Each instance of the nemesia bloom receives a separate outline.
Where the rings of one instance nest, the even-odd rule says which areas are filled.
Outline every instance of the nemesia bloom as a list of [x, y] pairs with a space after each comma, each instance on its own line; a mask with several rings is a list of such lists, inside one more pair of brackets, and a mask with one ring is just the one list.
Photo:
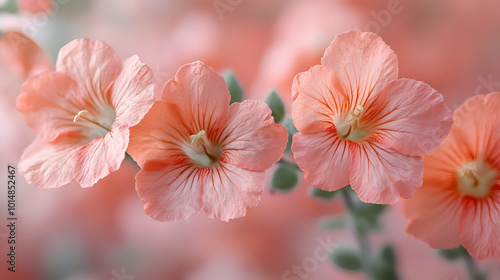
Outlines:
[[424, 174], [422, 187], [418, 189], [413, 197], [403, 203], [404, 214], [410, 221], [407, 228], [407, 232], [425, 241], [433, 248], [451, 249], [461, 245], [475, 258], [482, 259], [493, 257], [500, 259], [500, 134], [498, 130], [500, 126], [500, 93], [492, 93], [486, 96], [480, 95], [473, 97], [464, 103], [454, 114], [454, 124], [448, 137], [436, 151], [424, 157]]
[[376, 34], [352, 31], [338, 35], [323, 56], [321, 65], [317, 65], [295, 77], [292, 88], [292, 115], [294, 123], [299, 131], [293, 138], [292, 149], [294, 156], [308, 183], [323, 190], [332, 191], [342, 188], [349, 184], [363, 202], [385, 204], [395, 203], [400, 197], [409, 198], [422, 183], [423, 169], [421, 156], [435, 150], [447, 135], [452, 123], [451, 112], [446, 106], [441, 95], [425, 83], [409, 79], [397, 79], [398, 71], [397, 56]]
[[25, 176], [27, 181], [42, 189], [59, 187], [68, 183], [74, 178], [83, 187], [90, 187], [100, 179], [119, 168], [124, 158], [129, 138], [129, 128], [139, 122], [154, 102], [153, 89], [154, 78], [151, 69], [140, 62], [137, 56], [133, 56], [126, 60], [122, 66], [117, 53], [108, 45], [100, 41], [92, 42], [86, 38], [73, 41], [61, 48], [56, 65], [56, 72], [46, 72], [30, 77], [22, 87], [16, 103], [18, 109], [24, 116], [27, 125], [37, 133], [37, 138], [24, 152], [19, 163], [19, 172]]
[[265, 181], [264, 172], [280, 159], [287, 144], [287, 132], [283, 126], [275, 124], [267, 105], [259, 101], [248, 100], [241, 103], [230, 104], [230, 94], [224, 79], [211, 68], [199, 61], [181, 66], [174, 79], [166, 83], [160, 100], [156, 102], [140, 124], [131, 129], [131, 139], [128, 151], [142, 169], [136, 176], [136, 189], [144, 204], [145, 212], [153, 218], [162, 221], [167, 221], [190, 218], [202, 209], [210, 217], [226, 221], [244, 216], [247, 208], [257, 206], [263, 192]]

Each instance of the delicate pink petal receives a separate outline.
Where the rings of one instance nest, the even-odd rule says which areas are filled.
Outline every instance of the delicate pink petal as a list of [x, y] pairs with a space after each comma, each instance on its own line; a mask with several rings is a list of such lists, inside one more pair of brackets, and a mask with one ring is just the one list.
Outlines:
[[182, 115], [180, 108], [173, 104], [167, 102], [157, 101], [139, 124], [130, 129], [130, 142], [128, 148], [128, 152], [141, 167], [145, 165], [147, 161], [156, 160], [167, 160], [172, 161], [172, 158], [186, 157], [181, 148], [184, 143], [189, 143], [189, 133], [183, 124]]
[[285, 149], [288, 138], [288, 133], [284, 127], [275, 123], [271, 114], [272, 113], [268, 106], [260, 101], [247, 100], [241, 103], [235, 103], [230, 106], [228, 112], [228, 121], [222, 134], [217, 140], [223, 147], [225, 161], [245, 169], [255, 171], [263, 171], [268, 169], [280, 159]]
[[75, 178], [80, 184], [84, 188], [93, 186], [98, 180], [103, 178], [112, 172], [118, 170], [125, 156], [125, 152], [129, 141], [129, 129], [126, 127], [113, 127], [111, 132], [107, 133], [105, 136], [95, 139], [76, 153], [75, 157], [77, 169], [75, 173]]
[[371, 107], [367, 108], [365, 115], [371, 118], [368, 120], [374, 127], [372, 128], [375, 135], [375, 141], [378, 141], [393, 149], [406, 155], [415, 156], [421, 156], [429, 153], [437, 149], [447, 136], [450, 130], [452, 123], [452, 117], [451, 112], [446, 106], [442, 95], [425, 83], [409, 79], [400, 79], [385, 86], [380, 94]]
[[73, 123], [74, 116], [83, 108], [82, 101], [78, 99], [78, 88], [71, 78], [66, 75], [61, 73], [52, 72], [50, 73], [44, 73], [31, 77], [22, 87], [19, 95], [16, 101], [16, 107], [23, 115], [28, 126], [36, 132], [41, 137], [47, 141], [51, 141], [58, 137], [59, 134], [69, 131], [77, 131], [80, 123]]
[[84, 144], [77, 139], [70, 137], [62, 138], [51, 143], [45, 141], [38, 136], [33, 143], [26, 148], [19, 163], [19, 172], [24, 175], [27, 182], [36, 186], [42, 189], [57, 188], [67, 184], [72, 180], [75, 167], [74, 155]]
[[340, 86], [334, 71], [329, 68], [319, 65], [311, 68], [309, 71], [298, 74], [293, 81], [292, 90], [292, 96], [293, 100], [292, 107], [292, 115], [296, 128], [303, 133], [314, 133], [322, 130], [333, 123], [333, 116], [346, 113], [350, 110], [349, 101], [350, 97], [345, 95], [343, 91], [339, 91]]
[[324, 190], [331, 191], [337, 190], [346, 186], [349, 184], [350, 169], [350, 158], [349, 145], [348, 141], [340, 140], [336, 135], [335, 129], [333, 125], [329, 131], [319, 132], [312, 134], [308, 134], [296, 133], [293, 138], [292, 149], [294, 156], [298, 165], [303, 172], [304, 177], [310, 185]]
[[108, 45], [101, 41], [92, 42], [88, 39], [78, 39], [72, 41], [60, 49], [56, 65], [56, 71], [65, 73], [69, 76], [76, 82], [80, 89], [81, 95], [87, 99], [91, 103], [95, 104], [106, 103], [105, 95], [108, 88], [115, 80], [118, 76], [121, 70], [121, 63], [118, 54]]
[[324, 56], [321, 61], [322, 65], [326, 66], [333, 69], [342, 84], [344, 92], [355, 98], [353, 108], [357, 106], [365, 106], [368, 100], [375, 98], [386, 84], [397, 79], [398, 71], [398, 66], [397, 57], [389, 46], [379, 37], [375, 34], [366, 32], [350, 31], [336, 36], [330, 47], [326, 50]]
[[490, 257], [500, 258], [500, 186], [496, 185], [491, 195], [482, 199], [476, 199], [469, 197], [464, 198], [463, 208], [458, 225], [459, 239], [465, 249], [474, 257], [481, 260]]
[[53, 63], [47, 54], [38, 45], [25, 35], [22, 33], [14, 31], [7, 31], [0, 37], [0, 56], [2, 60], [7, 62], [9, 72], [8, 74], [12, 80], [12, 76], [16, 76], [24, 80], [31, 75], [46, 71], [53, 70]]
[[221, 163], [211, 168], [201, 169], [198, 173], [198, 178], [203, 185], [202, 196], [202, 207], [209, 217], [216, 218], [225, 221], [245, 216], [247, 209], [256, 206], [259, 202], [265, 187], [265, 173], [245, 170], [234, 165], [225, 163]]
[[174, 165], [168, 164], [165, 160], [165, 163], [146, 163], [136, 177], [136, 189], [139, 196], [143, 201], [146, 214], [159, 221], [171, 221], [181, 219], [189, 219], [200, 211], [201, 203], [201, 191], [200, 174], [203, 169], [198, 169], [186, 164], [178, 164]]
[[52, 0], [18, 0], [20, 9], [24, 11], [26, 11], [33, 14], [44, 13], [49, 14], [53, 6]]
[[406, 232], [428, 243], [432, 248], [439, 249], [449, 249], [457, 247], [460, 245], [458, 237], [458, 222], [461, 209], [460, 208], [461, 199], [457, 193], [452, 190], [446, 189], [439, 185], [431, 185], [425, 184], [420, 188], [416, 192], [410, 199], [403, 201], [403, 213], [410, 221], [407, 227]]
[[225, 114], [230, 102], [230, 94], [224, 79], [211, 68], [200, 61], [188, 64], [181, 67], [175, 76], [175, 80], [171, 80], [165, 84], [162, 95], [162, 100], [170, 102], [175, 104], [184, 110], [184, 116], [188, 123], [192, 123], [192, 134], [198, 133], [201, 129], [207, 131], [207, 135], [211, 135], [211, 128], [217, 120]]
[[449, 135], [454, 135], [453, 139], [457, 142], [457, 146], [462, 147], [467, 154], [474, 157], [479, 155], [487, 157], [488, 161], [495, 164], [500, 168], [500, 135], [498, 131], [500, 124], [500, 93], [492, 93], [488, 95], [479, 95], [469, 99], [458, 109], [455, 111], [454, 118], [455, 123]]
[[154, 82], [153, 71], [146, 65], [140, 62], [138, 56], [132, 56], [124, 62], [123, 68], [116, 80], [113, 87], [110, 100], [116, 112], [116, 122], [128, 126], [134, 126], [142, 119], [154, 103], [154, 95], [153, 88]]
[[385, 204], [393, 204], [397, 202], [400, 197], [409, 198], [414, 194], [416, 189], [422, 185], [423, 168], [422, 159], [419, 157], [411, 157], [405, 156], [379, 143], [366, 143], [358, 145], [353, 145], [351, 150], [352, 154], [351, 160], [350, 177], [351, 186], [358, 195], [361, 200], [368, 203]]

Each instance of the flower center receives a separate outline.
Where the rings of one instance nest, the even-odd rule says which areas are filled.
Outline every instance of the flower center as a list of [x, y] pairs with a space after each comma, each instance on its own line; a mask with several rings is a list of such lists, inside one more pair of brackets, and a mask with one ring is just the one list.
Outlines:
[[463, 164], [461, 168], [457, 172], [457, 181], [458, 189], [461, 193], [465, 195], [469, 195], [477, 198], [481, 198], [487, 196], [490, 192], [492, 188], [496, 183], [498, 175], [499, 175], [498, 170], [493, 167], [481, 158], [476, 159], [476, 160]]
[[90, 114], [88, 110], [82, 110], [77, 113], [74, 117], [73, 122], [83, 126], [83, 131], [86, 136], [91, 140], [101, 137], [107, 134], [111, 129], [116, 117], [115, 111], [111, 107], [106, 105], [99, 109], [99, 114]]
[[357, 141], [364, 137], [367, 133], [359, 128], [359, 121], [365, 108], [361, 106], [357, 106], [354, 111], [350, 111], [344, 119], [335, 123], [335, 126], [337, 130], [337, 134], [340, 139], [345, 140]]
[[206, 131], [201, 130], [196, 134], [190, 136], [191, 141], [190, 145], [185, 146], [184, 151], [187, 156], [196, 164], [202, 167], [208, 167], [212, 165], [219, 160], [223, 150], [219, 147], [211, 143], [207, 136]]

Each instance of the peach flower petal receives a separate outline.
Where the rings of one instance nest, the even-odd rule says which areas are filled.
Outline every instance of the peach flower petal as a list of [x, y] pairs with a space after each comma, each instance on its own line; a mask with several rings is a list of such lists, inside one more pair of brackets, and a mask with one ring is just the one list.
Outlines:
[[458, 227], [460, 241], [467, 250], [471, 256], [481, 260], [491, 257], [500, 259], [500, 185], [497, 184], [493, 190], [493, 194], [481, 200], [477, 200], [469, 197], [464, 198], [463, 206]]
[[180, 164], [174, 165], [166, 164], [162, 165], [158, 163], [154, 164], [147, 163], [136, 176], [136, 189], [140, 198], [143, 200], [145, 213], [151, 217], [159, 221], [172, 221], [182, 219], [188, 219], [197, 214], [201, 207], [201, 190], [199, 174], [201, 171], [186, 164]]
[[294, 124], [297, 129], [303, 133], [314, 133], [320, 131], [333, 122], [332, 115], [336, 112], [344, 112], [349, 110], [349, 97], [342, 91], [337, 79], [334, 71], [329, 68], [319, 65], [311, 67], [309, 71], [298, 74], [295, 78], [292, 87], [292, 115], [294, 120]]
[[118, 170], [125, 156], [125, 152], [127, 148], [129, 140], [129, 128], [115, 125], [110, 132], [103, 136], [94, 140], [80, 149], [75, 155], [76, 166], [78, 167], [75, 173], [75, 178], [83, 188], [91, 187], [99, 180], [103, 178], [112, 172]]
[[116, 113], [116, 122], [128, 126], [134, 126], [141, 120], [154, 103], [154, 95], [153, 91], [154, 79], [154, 75], [151, 69], [145, 64], [140, 62], [138, 57], [135, 55], [124, 61], [124, 65], [113, 86], [111, 93], [110, 102], [114, 108], [117, 108]]
[[92, 42], [87, 38], [74, 40], [61, 48], [59, 52], [56, 64], [56, 71], [65, 73], [75, 81], [80, 88], [81, 94], [86, 97], [90, 103], [104, 103], [106, 100], [105, 95], [107, 90], [118, 76], [122, 68], [119, 56], [109, 45], [101, 41]]
[[71, 137], [61, 138], [51, 143], [45, 141], [38, 136], [33, 143], [26, 148], [19, 163], [19, 171], [25, 178], [28, 183], [36, 185], [42, 189], [57, 188], [67, 184], [72, 180], [75, 163], [73, 156], [77, 151], [81, 144], [79, 140]]
[[[223, 155], [224, 161], [251, 171], [264, 171], [268, 169], [276, 162], [275, 158], [280, 158], [284, 151], [288, 138], [286, 130], [284, 127], [275, 123], [271, 114], [272, 113], [268, 106], [261, 102], [253, 100], [246, 100], [241, 103], [235, 103], [230, 106], [227, 113], [228, 122], [218, 141], [222, 144], [224, 151]], [[268, 155], [263, 158], [262, 154]]]
[[461, 198], [451, 190], [444, 190], [438, 185], [425, 187], [420, 188], [413, 197], [408, 200], [404, 201], [404, 207], [403, 209], [405, 216], [411, 220], [407, 227], [407, 233], [412, 235], [427, 242], [431, 247], [435, 248], [450, 249], [458, 247], [460, 243], [458, 236], [458, 225], [460, 209], [460, 204]]
[[[170, 80], [165, 84], [162, 95], [161, 100], [170, 102], [187, 111], [183, 114], [187, 123], [192, 122], [194, 125], [192, 133], [196, 133], [202, 129], [202, 127], [211, 128], [214, 122], [226, 113], [226, 109], [229, 105], [231, 97], [224, 79], [211, 68], [198, 61], [182, 66], [177, 73], [174, 80]], [[207, 133], [211, 132], [207, 130]]]
[[321, 60], [321, 64], [334, 70], [343, 87], [345, 93], [355, 98], [354, 99], [353, 109], [356, 106], [364, 106], [368, 101], [377, 96], [385, 85], [397, 79], [398, 73], [398, 64], [397, 57], [393, 51], [380, 37], [373, 33], [355, 31], [351, 31], [337, 35], [332, 43], [325, 52], [324, 56]]
[[350, 178], [351, 186], [358, 195], [361, 200], [365, 202], [379, 204], [395, 204], [399, 199], [399, 197], [408, 198], [412, 196], [417, 188], [422, 185], [423, 168], [422, 159], [419, 157], [409, 157], [401, 154], [380, 143], [373, 143], [353, 146], [351, 150], [352, 157], [350, 171], [351, 169]]
[[371, 107], [378, 111], [370, 122], [376, 124], [372, 133], [376, 134], [376, 140], [397, 151], [405, 155], [414, 156], [421, 156], [430, 153], [439, 147], [440, 143], [444, 141], [447, 136], [453, 122], [451, 112], [446, 106], [442, 95], [425, 83], [409, 79], [400, 79], [385, 86], [372, 106], [367, 110], [366, 115], [369, 116]]
[[308, 134], [296, 133], [293, 138], [292, 149], [294, 156], [298, 165], [303, 172], [303, 176], [309, 184], [323, 190], [330, 191], [341, 189], [349, 184], [350, 168], [351, 161], [350, 157], [349, 144], [345, 141], [340, 140], [337, 136], [333, 126], [330, 131], [323, 131], [312, 134]]
[[75, 82], [68, 76], [62, 73], [52, 72], [46, 72], [31, 77], [22, 87], [16, 102], [16, 108], [24, 115], [25, 123], [46, 141], [52, 141], [57, 138], [60, 134], [69, 131], [76, 131], [81, 123], [75, 124], [73, 120], [76, 113], [81, 110], [82, 102], [78, 98], [78, 88]]
[[198, 177], [202, 184], [202, 207], [209, 217], [227, 221], [245, 216], [248, 208], [257, 206], [263, 193], [265, 185], [265, 173], [250, 171], [231, 164], [227, 164], [223, 162], [218, 166], [205, 170], [201, 169], [199, 173]]

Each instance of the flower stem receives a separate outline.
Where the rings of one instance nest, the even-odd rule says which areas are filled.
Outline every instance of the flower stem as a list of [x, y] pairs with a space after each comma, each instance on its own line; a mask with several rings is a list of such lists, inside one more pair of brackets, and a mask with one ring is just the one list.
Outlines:
[[467, 253], [469, 252], [465, 252], [465, 254], [463, 255], [466, 267], [471, 280], [477, 280], [482, 279], [481, 275], [477, 268], [473, 258]]
[[355, 217], [356, 206], [355, 208], [354, 202], [348, 189], [349, 185], [341, 190], [345, 204], [352, 217], [353, 222], [354, 226], [352, 228], [353, 234], [354, 234], [357, 241], [361, 250], [362, 254], [365, 259], [368, 259], [371, 253], [366, 234], [360, 230], [359, 226], [356, 222]]

